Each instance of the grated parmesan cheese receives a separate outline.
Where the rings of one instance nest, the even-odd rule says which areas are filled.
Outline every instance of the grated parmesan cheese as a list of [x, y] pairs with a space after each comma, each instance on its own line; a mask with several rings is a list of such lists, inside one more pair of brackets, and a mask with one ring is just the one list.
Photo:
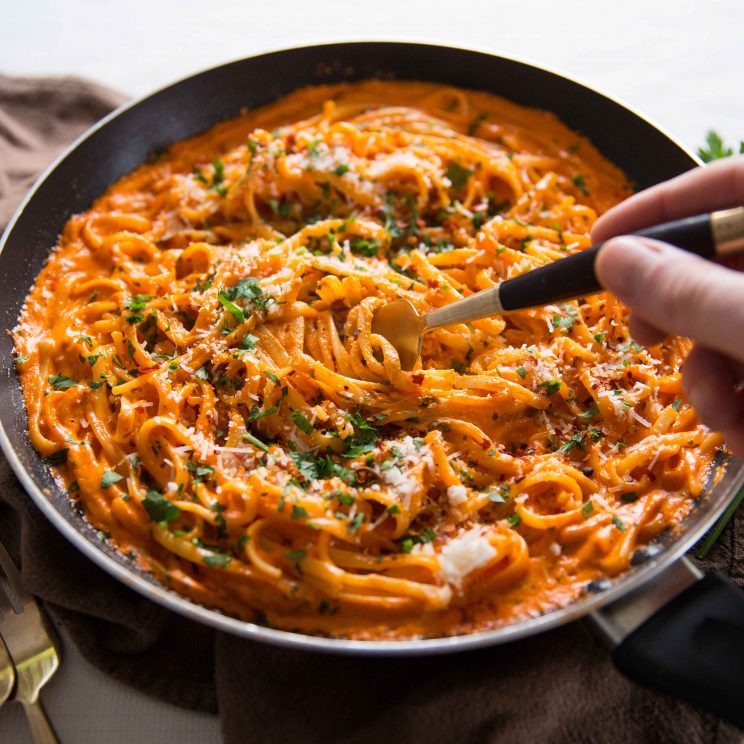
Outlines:
[[636, 420], [645, 427], [649, 428], [651, 427], [651, 423], [641, 416], [632, 408], [630, 408], [629, 411], [630, 416]]
[[447, 490], [447, 496], [450, 503], [454, 506], [458, 506], [467, 501], [467, 489], [461, 485], [452, 485]]
[[466, 576], [490, 561], [497, 555], [496, 550], [487, 539], [483, 536], [479, 527], [475, 527], [451, 540], [442, 548], [439, 559], [441, 576], [449, 583], [457, 587], [461, 585]]

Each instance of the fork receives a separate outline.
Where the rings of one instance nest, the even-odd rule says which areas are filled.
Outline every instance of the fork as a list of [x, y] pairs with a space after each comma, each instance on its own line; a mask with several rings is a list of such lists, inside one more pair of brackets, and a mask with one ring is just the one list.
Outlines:
[[20, 702], [24, 707], [34, 744], [58, 744], [57, 738], [39, 700], [39, 691], [59, 667], [59, 656], [49, 628], [40, 608], [32, 596], [24, 589], [19, 572], [2, 544], [0, 542], [0, 567], [4, 575], [5, 581], [0, 580], [0, 630], [15, 668], [16, 685], [13, 700]]

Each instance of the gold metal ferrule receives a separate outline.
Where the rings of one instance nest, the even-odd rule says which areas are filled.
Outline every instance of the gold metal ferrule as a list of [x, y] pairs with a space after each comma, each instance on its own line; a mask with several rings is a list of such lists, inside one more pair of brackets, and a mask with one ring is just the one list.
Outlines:
[[723, 257], [744, 251], [744, 206], [712, 212], [710, 218], [711, 230], [715, 244], [717, 257]]

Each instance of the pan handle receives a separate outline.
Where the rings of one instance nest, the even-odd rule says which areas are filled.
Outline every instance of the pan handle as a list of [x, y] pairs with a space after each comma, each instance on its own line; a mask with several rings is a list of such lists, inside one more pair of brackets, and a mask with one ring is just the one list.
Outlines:
[[744, 730], [744, 591], [719, 572], [705, 576], [685, 558], [674, 564], [648, 585], [593, 614], [593, 618], [607, 639], [614, 646], [613, 661], [622, 673], [639, 683], [698, 705]]

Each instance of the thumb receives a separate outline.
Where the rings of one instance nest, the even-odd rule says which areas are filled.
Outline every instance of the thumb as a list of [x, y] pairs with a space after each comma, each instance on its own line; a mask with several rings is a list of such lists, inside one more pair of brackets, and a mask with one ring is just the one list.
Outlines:
[[663, 243], [643, 238], [623, 236], [608, 241], [599, 252], [596, 265], [596, 273], [601, 284], [629, 306], [637, 316], [651, 325], [669, 334], [686, 336], [739, 361], [744, 361], [744, 274], [723, 267]]

